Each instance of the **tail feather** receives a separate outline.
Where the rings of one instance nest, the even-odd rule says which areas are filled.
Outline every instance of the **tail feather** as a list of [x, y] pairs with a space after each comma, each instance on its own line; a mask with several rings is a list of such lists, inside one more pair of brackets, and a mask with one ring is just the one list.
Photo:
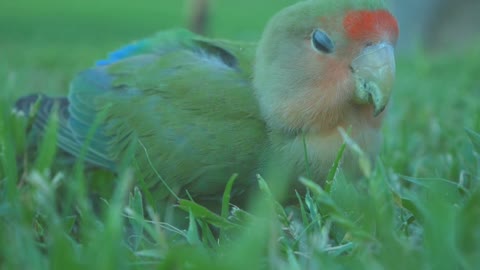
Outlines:
[[[74, 133], [70, 127], [69, 120], [70, 122], [69, 102], [66, 97], [51, 97], [41, 94], [33, 94], [21, 98], [15, 103], [14, 112], [21, 115], [32, 117], [33, 120], [31, 133], [35, 136], [38, 134], [42, 135], [53, 112], [57, 113], [59, 124], [58, 139], [57, 143], [60, 148], [70, 154], [77, 157], [82, 153], [85, 141], [79, 141], [78, 136]], [[84, 159], [92, 164], [110, 169], [114, 169], [114, 162], [106, 157], [106, 153], [99, 153], [95, 150], [87, 147]]]
[[32, 94], [21, 98], [16, 102], [14, 108], [14, 112], [22, 115], [34, 117], [34, 128], [41, 130], [43, 130], [47, 124], [51, 114], [56, 107], [60, 122], [64, 122], [68, 121], [69, 117], [68, 107], [69, 103], [67, 98], [63, 97], [53, 98], [48, 97], [42, 94]]

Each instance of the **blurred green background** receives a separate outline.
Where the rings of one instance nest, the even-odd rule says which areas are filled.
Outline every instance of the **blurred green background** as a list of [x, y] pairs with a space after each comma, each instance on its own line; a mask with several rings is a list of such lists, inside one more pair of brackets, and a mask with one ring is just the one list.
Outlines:
[[[85, 66], [97, 58], [103, 56], [106, 52], [132, 40], [142, 38], [161, 30], [176, 27], [186, 27], [190, 13], [189, 9], [192, 5], [191, 0], [154, 0], [122, 1], [105, 0], [101, 1], [89, 0], [78, 0], [66, 1], [48, 0], [42, 1], [21, 0], [17, 1], [3, 1], [0, 5], [0, 48], [3, 62], [7, 62], [15, 66], [22, 64], [30, 65], [35, 62], [62, 61], [77, 65]], [[217, 37], [241, 39], [246, 40], [256, 40], [260, 36], [263, 26], [272, 15], [281, 8], [295, 2], [295, 0], [277, 0], [265, 1], [258, 5], [258, 1], [250, 0], [239, 1], [231, 0], [216, 0], [210, 1], [209, 14], [209, 25], [207, 34]]]
[[401, 31], [401, 37], [396, 48], [405, 53], [410, 53], [420, 46], [431, 52], [442, 53], [454, 51], [458, 52], [472, 46], [472, 43], [479, 43], [480, 39], [480, 31], [477, 30], [480, 23], [480, 16], [477, 15], [480, 10], [480, 1], [476, 0], [391, 0], [390, 2], [393, 12], [398, 19]]
[[[186, 27], [192, 13], [193, 3], [198, 0], [142, 0], [135, 1], [115, 0], [72, 0], [68, 1], [52, 0], [37, 1], [31, 0], [19, 0], [15, 1], [0, 1], [0, 68], [8, 70], [48, 68], [50, 74], [60, 70], [69, 77], [74, 72], [89, 66], [94, 60], [102, 57], [108, 52], [124, 44], [150, 35], [163, 29], [175, 27]], [[472, 42], [478, 42], [480, 38], [476, 25], [480, 18], [474, 14], [479, 1], [471, 0], [450, 1], [446, 0], [405, 1], [391, 0], [390, 4], [394, 13], [398, 18], [401, 31], [399, 43], [399, 53], [411, 53], [425, 45], [426, 51], [442, 52], [446, 49], [454, 48], [462, 50], [466, 47], [472, 47]], [[245, 40], [258, 40], [265, 24], [270, 17], [283, 7], [290, 5], [299, 0], [265, 0], [260, 2], [255, 0], [208, 0], [208, 24], [206, 34], [215, 37]], [[46, 86], [36, 81], [24, 87]]]
[[[103, 58], [108, 52], [134, 40], [143, 38], [163, 29], [178, 27], [187, 27], [194, 0], [156, 0], [120, 1], [108, 0], [73, 0], [69, 1], [49, 0], [40, 1], [26, 0], [2, 1], [0, 5], [0, 74], [8, 76], [11, 83], [15, 85], [14, 98], [28, 92], [43, 92], [59, 94], [67, 91], [69, 81], [75, 73], [89, 66], [97, 59]], [[209, 10], [207, 35], [215, 37], [257, 41], [267, 20], [278, 10], [297, 1], [295, 0], [277, 0], [263, 1], [260, 6], [256, 0], [215, 0], [209, 2]]]

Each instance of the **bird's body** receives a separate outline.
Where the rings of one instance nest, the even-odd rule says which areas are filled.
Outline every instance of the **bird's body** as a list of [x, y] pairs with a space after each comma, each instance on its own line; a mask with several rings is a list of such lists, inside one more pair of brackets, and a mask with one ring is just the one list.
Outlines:
[[[187, 191], [194, 196], [219, 196], [231, 174], [239, 173], [236, 189], [240, 191], [247, 189], [266, 165], [272, 163], [287, 170], [288, 177], [293, 183], [311, 167], [313, 181], [323, 182], [343, 141], [337, 128], [350, 129], [352, 136], [366, 152], [373, 156], [378, 150], [381, 141], [380, 128], [383, 110], [389, 97], [393, 75], [390, 56], [398, 34], [395, 19], [378, 3], [369, 0], [356, 5], [344, 0], [327, 6], [326, 1], [309, 0], [301, 2], [282, 11], [274, 17], [267, 27], [259, 44], [249, 44], [204, 38], [184, 30], [175, 30], [162, 32], [151, 38], [126, 46], [77, 76], [72, 82], [68, 98], [61, 98], [59, 147], [79, 157], [86, 141], [88, 146], [85, 156], [86, 161], [115, 171], [120, 161], [129, 159], [159, 200], [167, 199], [170, 192], [166, 184], [176, 193]], [[52, 99], [44, 97], [39, 115], [45, 119], [51, 110]], [[30, 97], [19, 101], [16, 106], [21, 110], [26, 110], [35, 98]], [[356, 168], [346, 155], [345, 166]], [[90, 140], [88, 135], [91, 130], [96, 130]], [[46, 122], [37, 121], [40, 127]]]

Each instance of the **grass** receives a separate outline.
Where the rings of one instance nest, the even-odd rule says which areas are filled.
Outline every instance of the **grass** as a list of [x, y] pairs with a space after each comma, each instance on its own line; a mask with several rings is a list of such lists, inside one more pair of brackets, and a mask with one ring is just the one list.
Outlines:
[[[68, 169], [58, 163], [55, 142], [56, 121], [51, 121], [45, 138], [36, 150], [28, 148], [25, 132], [30, 123], [27, 119], [12, 115], [10, 109], [15, 98], [28, 93], [41, 91], [51, 94], [66, 94], [69, 81], [76, 73], [121, 44], [163, 28], [182, 24], [184, 3], [172, 1], [161, 5], [146, 0], [134, 7], [122, 2], [104, 1], [96, 7], [93, 1], [73, 2], [69, 5], [48, 0], [42, 4], [17, 2], [5, 3], [0, 11], [0, 85], [2, 89], [0, 99], [0, 269], [259, 269], [476, 269], [480, 263], [480, 157], [480, 80], [480, 51], [474, 47], [457, 54], [433, 55], [420, 51], [413, 55], [399, 57], [394, 95], [383, 129], [385, 141], [376, 166], [366, 170], [367, 180], [354, 184], [339, 173], [325, 189], [305, 179], [309, 193], [300, 195], [298, 207], [283, 207], [274, 201], [265, 182], [259, 178], [262, 194], [251, 213], [229, 206], [229, 189], [224, 193], [222, 213], [218, 216], [189, 201], [182, 201], [180, 206], [190, 210], [190, 226], [181, 231], [161, 222], [154, 209], [142, 203], [149, 191], [133, 188], [134, 178], [129, 170], [118, 176], [113, 176], [106, 172], [88, 172], [80, 163]], [[216, 1], [210, 30], [212, 35], [234, 38], [251, 39], [258, 37], [267, 18], [281, 6], [287, 5], [292, 1], [277, 1], [254, 9], [244, 7], [258, 2], [250, 1], [232, 1]], [[54, 23], [44, 16], [58, 13], [62, 23]], [[253, 20], [243, 21], [241, 14], [256, 13]]]

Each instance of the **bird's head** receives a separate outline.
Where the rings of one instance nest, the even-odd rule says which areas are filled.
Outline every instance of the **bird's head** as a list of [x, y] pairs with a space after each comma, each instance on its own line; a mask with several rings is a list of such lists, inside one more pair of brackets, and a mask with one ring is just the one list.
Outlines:
[[380, 124], [382, 113], [388, 102], [393, 84], [395, 72], [394, 48], [399, 32], [396, 20], [385, 8], [381, 1], [363, 0], [358, 1], [346, 0], [335, 1], [317, 0], [306, 0], [283, 10], [273, 17], [267, 26], [257, 49], [254, 78], [256, 92], [264, 118], [272, 129], [327, 132], [341, 125], [350, 125], [359, 122], [376, 127]]

